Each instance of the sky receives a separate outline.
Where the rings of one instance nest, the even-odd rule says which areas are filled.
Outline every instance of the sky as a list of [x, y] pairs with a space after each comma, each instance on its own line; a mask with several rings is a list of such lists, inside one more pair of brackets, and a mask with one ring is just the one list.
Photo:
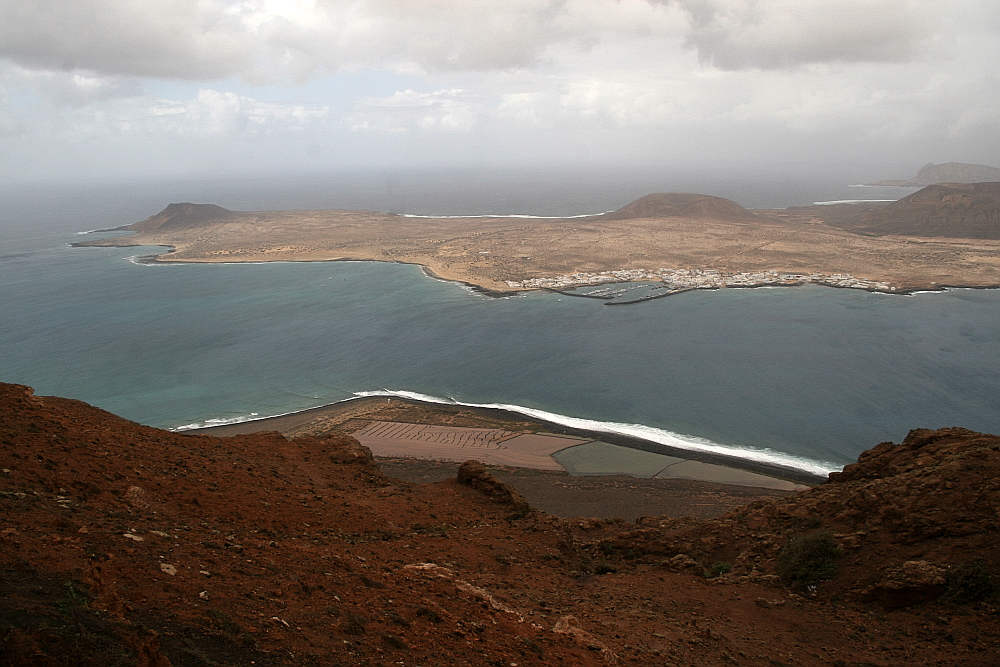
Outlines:
[[911, 177], [926, 162], [967, 162], [1000, 166], [1000, 1], [988, 0], [0, 0], [0, 176], [6, 183], [287, 174], [359, 169], [602, 168], [697, 169], [730, 173], [829, 169], [867, 179]]

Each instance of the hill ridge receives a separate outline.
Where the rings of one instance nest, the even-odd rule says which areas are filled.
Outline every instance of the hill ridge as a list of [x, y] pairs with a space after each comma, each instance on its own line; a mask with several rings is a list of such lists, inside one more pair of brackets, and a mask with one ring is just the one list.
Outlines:
[[118, 229], [149, 233], [159, 231], [163, 232], [189, 229], [214, 225], [240, 215], [240, 212], [235, 212], [214, 204], [198, 204], [186, 202], [182, 203], [171, 203], [158, 213], [141, 221], [124, 226]]
[[595, 219], [614, 220], [625, 220], [643, 218], [665, 218], [669, 217], [702, 218], [732, 222], [747, 222], [759, 220], [758, 217], [742, 206], [728, 199], [709, 195], [694, 193], [652, 193], [642, 197], [613, 212], [595, 216]]
[[1000, 437], [960, 429], [914, 430], [901, 444], [881, 443], [828, 482], [794, 497], [756, 501], [718, 519], [643, 517], [632, 523], [594, 519], [559, 520], [533, 510], [480, 466], [464, 465], [458, 480], [419, 485], [387, 477], [354, 438], [335, 434], [287, 439], [274, 432], [221, 438], [173, 433], [139, 425], [78, 401], [36, 395], [24, 385], [0, 384], [0, 517], [0, 590], [6, 614], [0, 615], [0, 662], [12, 665], [54, 664], [97, 665], [311, 664], [598, 665], [619, 664], [774, 665], [776, 654], [800, 666], [917, 664], [986, 665], [1000, 661], [995, 606], [1000, 549]]
[[941, 183], [930, 185], [897, 201], [875, 209], [862, 215], [857, 230], [875, 234], [891, 234], [936, 237], [951, 237], [985, 239], [1000, 239], [1000, 182], [982, 182], [978, 183]]

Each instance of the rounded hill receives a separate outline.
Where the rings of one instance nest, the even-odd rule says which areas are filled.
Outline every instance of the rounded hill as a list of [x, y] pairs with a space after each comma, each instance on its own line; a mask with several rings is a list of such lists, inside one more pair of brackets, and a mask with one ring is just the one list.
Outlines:
[[1000, 182], [969, 183], [944, 183], [928, 186], [902, 199], [863, 215], [859, 229], [868, 233], [922, 236], [932, 236], [985, 239], [1000, 239]]
[[234, 216], [235, 212], [213, 204], [172, 203], [160, 212], [144, 220], [128, 225], [122, 228], [142, 232], [168, 231], [188, 229], [216, 224]]
[[609, 220], [621, 220], [645, 218], [707, 218], [720, 221], [741, 222], [756, 221], [757, 217], [742, 206], [730, 200], [709, 195], [690, 193], [653, 193], [645, 196], [611, 213], [605, 214], [598, 217]]

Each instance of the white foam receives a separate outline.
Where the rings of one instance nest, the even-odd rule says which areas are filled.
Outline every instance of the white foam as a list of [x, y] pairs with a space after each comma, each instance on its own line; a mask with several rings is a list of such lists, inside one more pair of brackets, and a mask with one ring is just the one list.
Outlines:
[[645, 425], [598, 421], [567, 416], [518, 405], [494, 403], [484, 404], [460, 402], [452, 398], [443, 398], [407, 391], [384, 390], [355, 392], [356, 397], [391, 396], [426, 402], [505, 410], [569, 427], [584, 430], [625, 435], [683, 450], [716, 454], [804, 471], [812, 474], [824, 476], [830, 472], [839, 471], [842, 467], [829, 462], [816, 461], [768, 449], [725, 446], [699, 437], [679, 434]]
[[212, 418], [208, 419], [203, 422], [194, 422], [165, 429], [173, 432], [177, 432], [244, 423], [264, 420], [277, 417], [285, 416], [302, 412], [301, 410], [297, 410], [279, 414], [264, 416], [260, 416], [259, 413], [251, 413], [247, 415], [242, 415], [230, 418]]
[[[813, 460], [764, 448], [735, 447], [718, 444], [706, 439], [674, 433], [666, 430], [643, 425], [600, 421], [568, 416], [513, 404], [489, 403], [485, 404], [461, 402], [451, 397], [443, 398], [410, 391], [384, 389], [380, 390], [354, 392], [352, 398], [334, 403], [368, 397], [395, 397], [432, 403], [504, 410], [581, 430], [625, 435], [682, 450], [715, 454], [798, 470], [823, 477], [830, 472], [839, 471], [842, 467], [833, 463]], [[278, 414], [263, 416], [253, 413], [224, 419], [214, 418], [173, 427], [167, 430], [177, 432], [257, 421], [300, 413], [317, 408], [307, 408]]]
[[876, 188], [908, 188], [916, 190], [922, 186], [894, 186], [888, 185], [866, 184], [852, 184], [847, 186], [853, 188], [865, 188], [869, 187]]

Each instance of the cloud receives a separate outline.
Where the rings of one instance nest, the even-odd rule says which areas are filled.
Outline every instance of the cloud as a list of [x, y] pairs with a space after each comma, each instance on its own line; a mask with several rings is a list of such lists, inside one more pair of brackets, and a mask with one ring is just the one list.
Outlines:
[[[0, 154], [16, 144], [44, 170], [65, 157], [60, 145], [76, 142], [81, 156], [96, 148], [159, 168], [160, 155], [200, 155], [237, 155], [238, 168], [280, 160], [280, 152], [323, 143], [331, 156], [356, 164], [381, 151], [379, 160], [460, 160], [482, 155], [484, 161], [525, 163], [568, 155], [599, 161], [610, 155], [651, 156], [739, 151], [808, 152], [810, 157], [864, 142], [919, 152], [921, 146], [966, 145], [987, 153], [1000, 132], [1000, 89], [993, 65], [1000, 57], [1000, 2], [987, 0], [427, 0], [0, 0]], [[928, 152], [923, 162], [960, 159]]]
[[252, 62], [254, 47], [238, 15], [228, 11], [225, 3], [184, 0], [149, 2], [141, 0], [17, 0], [0, 3], [0, 56], [27, 68], [60, 71], [85, 70], [101, 74], [198, 80], [226, 77], [249, 66]]
[[408, 89], [383, 98], [367, 98], [360, 100], [355, 111], [347, 116], [345, 125], [354, 131], [372, 131], [392, 133], [400, 133], [415, 130], [450, 133], [472, 132], [486, 103], [477, 96], [460, 89], [440, 90], [429, 93], [420, 93]]
[[139, 96], [143, 95], [141, 83], [136, 79], [126, 77], [100, 76], [82, 72], [71, 72], [34, 70], [13, 66], [4, 67], [0, 64], [0, 80], [12, 85], [32, 90], [42, 107], [53, 109], [65, 107], [78, 108], [105, 101]]
[[691, 16], [691, 28], [687, 43], [696, 49], [702, 62], [727, 70], [791, 68], [803, 64], [841, 62], [905, 62], [920, 56], [932, 45], [934, 34], [935, 3], [925, 0], [817, 0], [663, 0], [683, 7]]
[[98, 74], [190, 80], [210, 80], [239, 76], [250, 82], [299, 81], [336, 71], [382, 68], [413, 73], [503, 70], [530, 67], [546, 61], [549, 48], [559, 46], [582, 52], [608, 38], [679, 33], [683, 20], [679, 10], [641, 0], [504, 0], [425, 0], [418, 3], [407, 0], [77, 0], [17, 0], [0, 3], [0, 57], [26, 68], [59, 71], [85, 70]]
[[[224, 91], [201, 88], [193, 98], [185, 100], [162, 99], [146, 94], [132, 94], [120, 97], [109, 95], [102, 104], [53, 106], [33, 114], [29, 121], [24, 113], [16, 113], [10, 103], [0, 105], [0, 132], [24, 134], [30, 131], [33, 135], [68, 140], [85, 138], [158, 137], [205, 137], [228, 138], [292, 135], [323, 126], [330, 121], [330, 107], [266, 102]], [[62, 78], [70, 81], [48, 81], [47, 86], [60, 92], [75, 83], [80, 75], [62, 74]], [[100, 90], [102, 81], [83, 83]]]
[[116, 128], [124, 133], [152, 136], [207, 137], [238, 137], [297, 134], [326, 123], [331, 115], [328, 107], [310, 107], [302, 105], [263, 102], [229, 92], [202, 88], [193, 99], [180, 101], [162, 100], [148, 101], [144, 104], [123, 107]]

